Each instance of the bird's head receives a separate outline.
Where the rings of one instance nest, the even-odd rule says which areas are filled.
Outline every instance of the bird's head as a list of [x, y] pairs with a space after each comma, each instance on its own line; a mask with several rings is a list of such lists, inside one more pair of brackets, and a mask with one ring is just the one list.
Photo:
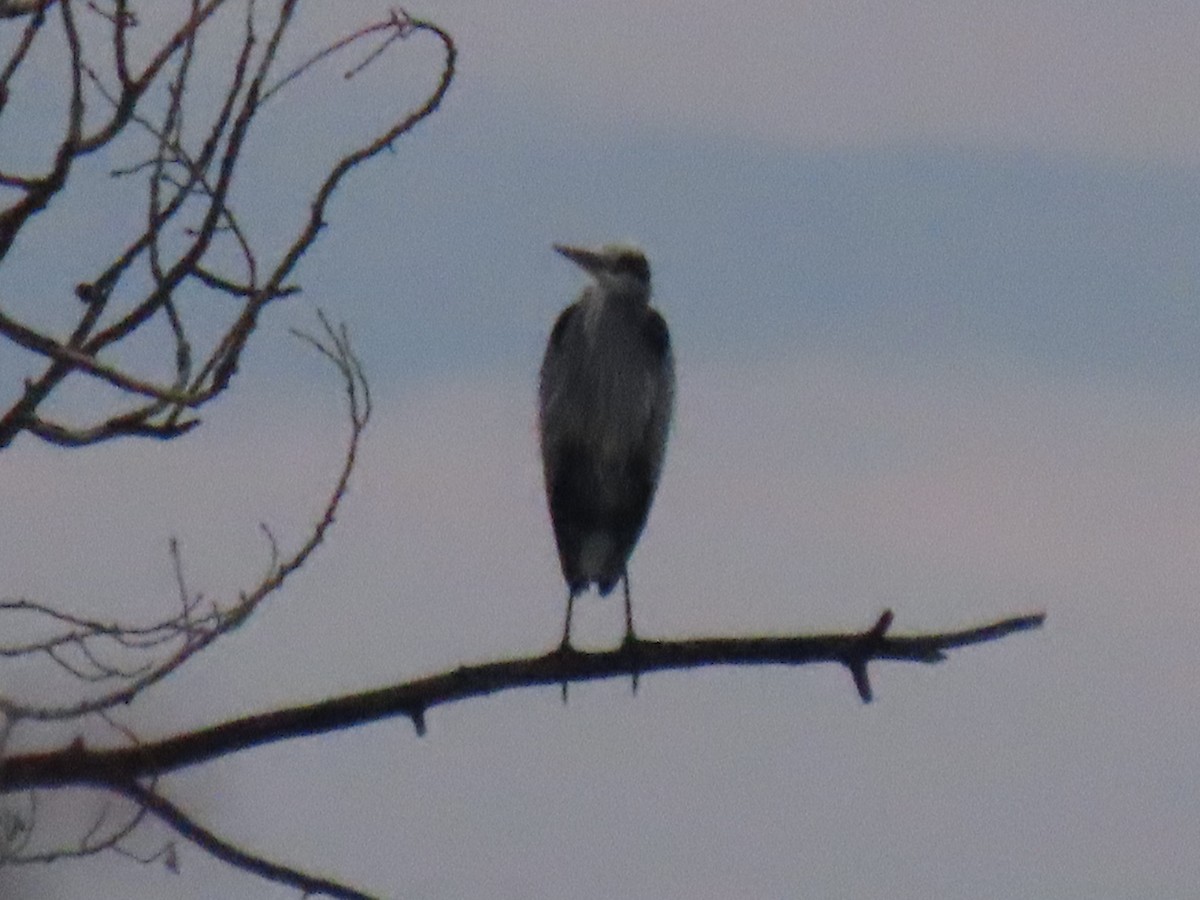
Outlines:
[[648, 262], [643, 251], [634, 245], [626, 243], [611, 243], [596, 249], [556, 244], [553, 249], [574, 262], [590, 274], [602, 288], [611, 293], [648, 297], [650, 290], [650, 272]]

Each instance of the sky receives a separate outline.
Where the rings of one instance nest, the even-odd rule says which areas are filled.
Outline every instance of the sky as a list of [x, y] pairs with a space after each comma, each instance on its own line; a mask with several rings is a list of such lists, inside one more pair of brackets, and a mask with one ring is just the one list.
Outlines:
[[[295, 541], [334, 480], [345, 436], [338, 382], [286, 329], [311, 326], [318, 307], [347, 322], [370, 378], [377, 411], [337, 529], [319, 555], [252, 622], [121, 714], [145, 738], [475, 662], [545, 652], [559, 637], [564, 594], [542, 495], [534, 425], [535, 375], [549, 326], [583, 281], [549, 244], [634, 239], [646, 247], [678, 360], [678, 407], [662, 485], [631, 567], [638, 631], [654, 638], [862, 629], [891, 607], [898, 631], [953, 629], [1032, 610], [1049, 614], [1044, 630], [957, 652], [942, 666], [875, 665], [875, 703], [861, 706], [846, 672], [829, 666], [669, 673], [574, 687], [565, 708], [556, 689], [519, 691], [435, 710], [421, 739], [405, 720], [255, 750], [165, 779], [163, 792], [245, 847], [392, 898], [537, 897], [1186, 898], [1200, 879], [1199, 661], [1190, 638], [1200, 624], [1200, 369], [1200, 8], [1180, 2], [851, 3], [517, 2], [412, 6], [456, 35], [462, 69], [441, 111], [347, 184], [330, 209], [330, 228], [299, 273], [305, 292], [266, 320], [236, 389], [184, 441], [114, 444], [80, 454], [19, 441], [0, 464], [0, 593], [54, 601], [94, 615], [149, 616], [174, 602], [167, 538], [179, 537], [191, 586], [220, 598], [253, 581], [268, 560], [259, 522]], [[288, 191], [380, 116], [409, 106], [434, 84], [439, 48], [413, 40], [393, 62], [347, 84], [332, 76], [253, 145], [246, 215], [267, 241], [280, 240], [308, 198]], [[55, 206], [0, 272], [0, 303], [51, 324], [74, 310], [44, 279], [74, 284], [127, 223], [106, 216], [118, 186], [103, 181]], [[2, 899], [294, 897], [182, 847], [180, 875], [115, 857], [0, 873]], [[299, 38], [329, 41], [386, 7], [367, 1], [308, 9]], [[605, 647], [621, 638], [621, 604], [588, 596], [575, 606], [578, 644]], [[54, 828], [90, 821], [103, 799], [73, 792], [40, 801]], [[5, 671], [4, 691], [24, 695], [46, 687], [26, 671]], [[20, 747], [67, 742], [73, 733], [26, 730]], [[6, 399], [27, 362], [0, 353]], [[0, 127], [0, 155], [24, 152], [20, 133]], [[150, 827], [133, 845], [149, 853], [167, 836]]]

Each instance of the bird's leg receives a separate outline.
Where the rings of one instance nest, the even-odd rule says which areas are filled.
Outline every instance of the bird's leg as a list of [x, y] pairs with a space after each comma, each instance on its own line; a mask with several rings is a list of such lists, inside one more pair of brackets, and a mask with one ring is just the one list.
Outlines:
[[637, 641], [636, 636], [634, 631], [632, 613], [631, 597], [628, 574], [626, 573], [622, 575], [622, 580], [624, 589], [625, 617], [626, 630], [624, 639], [624, 643], [628, 644]]
[[637, 692], [639, 672], [637, 662], [637, 639], [633, 625], [631, 595], [628, 573], [624, 572], [622, 576], [624, 591], [626, 630], [623, 642], [623, 647], [630, 657], [630, 669], [633, 695]]
[[[575, 593], [574, 589], [568, 588], [567, 606], [563, 636], [559, 649], [559, 653], [564, 655], [573, 652], [570, 640], [571, 623]], [[562, 683], [562, 701], [565, 706], [568, 699], [568, 681], [564, 671]]]
[[575, 598], [575, 592], [569, 589], [563, 635], [560, 647], [561, 652], [566, 652], [571, 650], [570, 636], [573, 607], [573, 603]]

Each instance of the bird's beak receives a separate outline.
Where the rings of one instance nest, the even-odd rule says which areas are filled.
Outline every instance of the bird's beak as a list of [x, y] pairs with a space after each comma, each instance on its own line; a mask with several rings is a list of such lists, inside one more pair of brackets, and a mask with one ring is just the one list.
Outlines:
[[584, 248], [567, 245], [555, 244], [552, 248], [562, 255], [591, 273], [601, 266], [600, 257], [593, 251]]

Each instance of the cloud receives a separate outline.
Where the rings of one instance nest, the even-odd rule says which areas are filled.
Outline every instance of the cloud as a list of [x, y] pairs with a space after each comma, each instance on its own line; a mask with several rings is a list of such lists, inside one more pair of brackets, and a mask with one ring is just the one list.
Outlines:
[[567, 5], [527, 1], [507, 4], [468, 3], [437, 11], [437, 18], [457, 35], [463, 50], [462, 89], [507, 95], [533, 107], [547, 106], [566, 119], [597, 119], [624, 128], [630, 121], [715, 134], [753, 135], [794, 146], [858, 147], [929, 141], [1091, 155], [1195, 162], [1200, 140], [1200, 65], [1193, 51], [1200, 31], [1200, 11], [1184, 4], [1108, 2], [1083, 6], [1071, 0], [995, 4], [931, 0], [899, 6], [879, 0], [851, 5], [830, 0], [805, 4], [756, 0], [728, 8], [692, 0], [645, 4], [625, 0]]

